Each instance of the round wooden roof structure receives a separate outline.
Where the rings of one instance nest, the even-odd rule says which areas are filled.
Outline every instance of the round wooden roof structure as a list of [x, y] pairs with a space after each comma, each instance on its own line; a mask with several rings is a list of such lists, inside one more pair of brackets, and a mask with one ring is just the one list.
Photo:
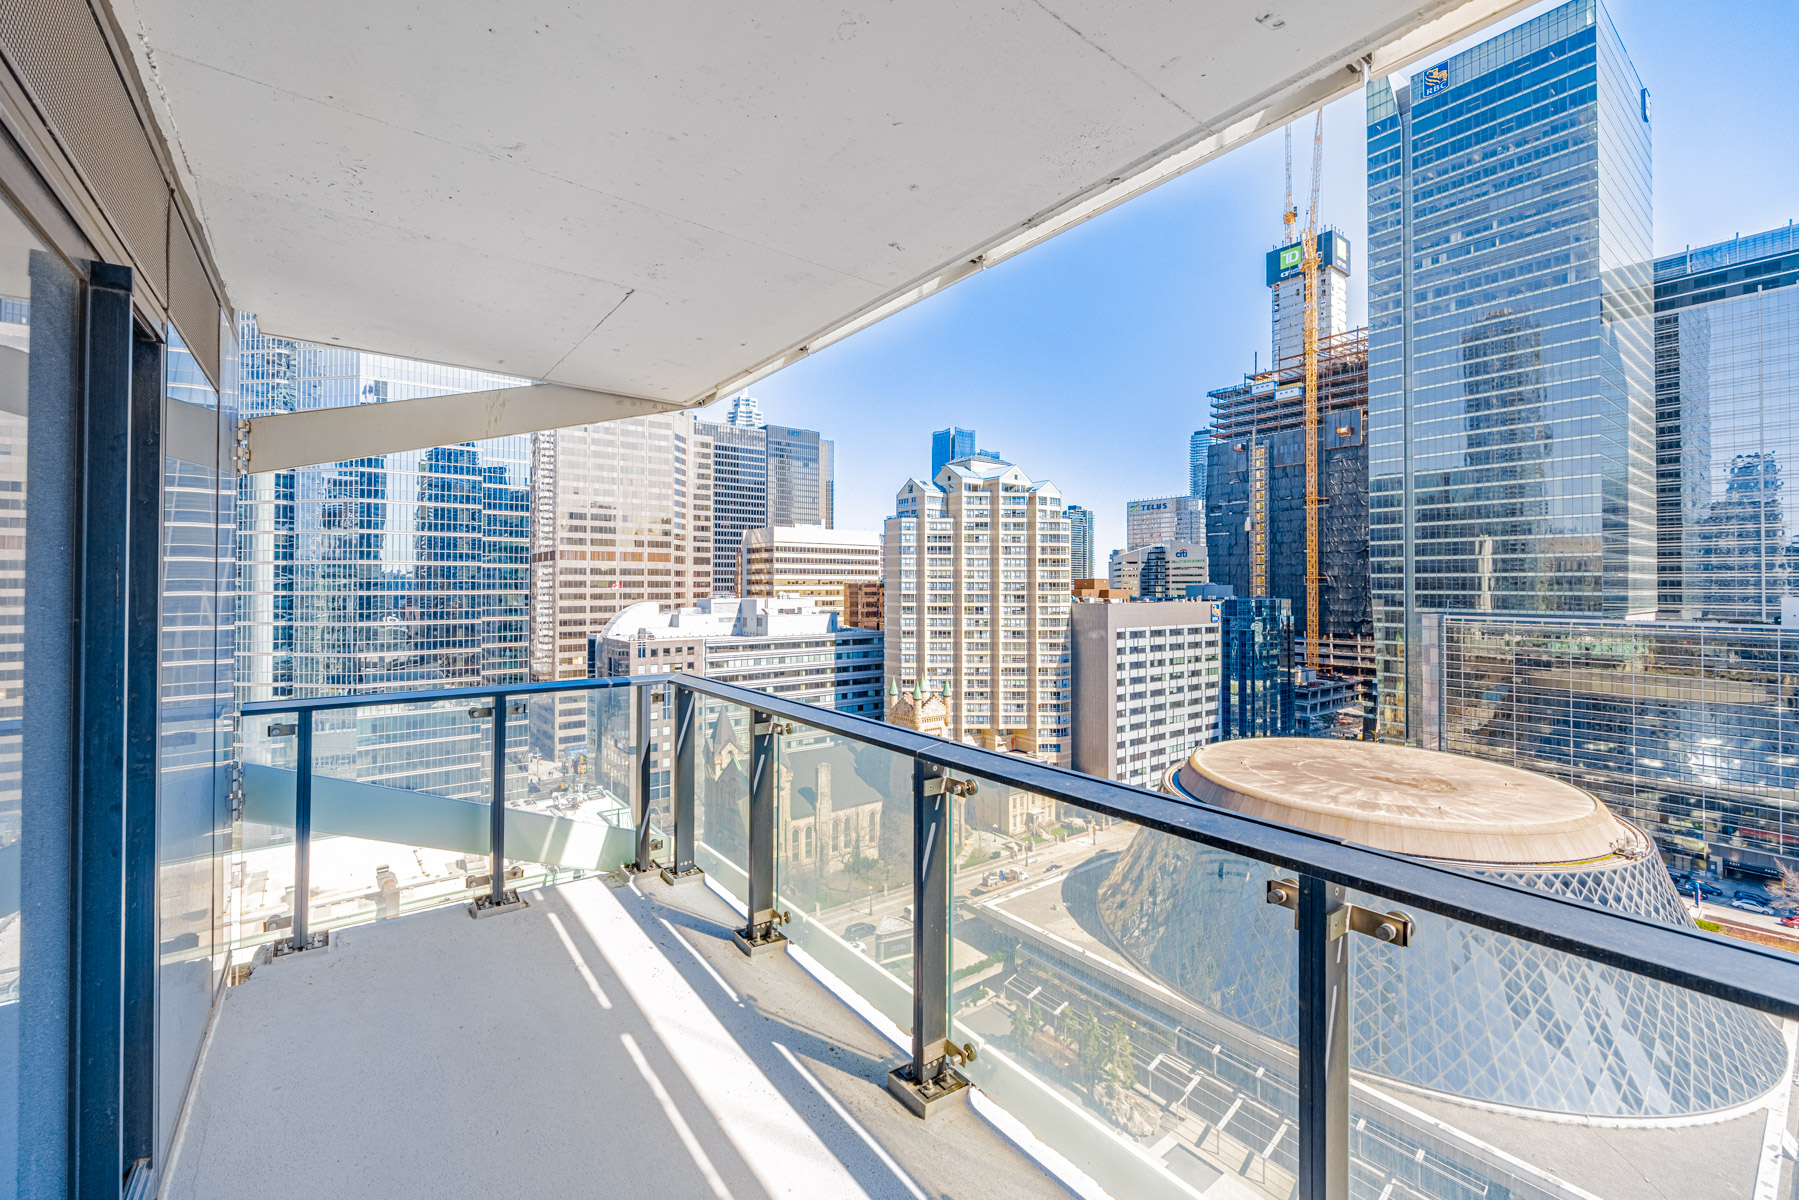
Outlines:
[[1645, 837], [1584, 790], [1533, 772], [1457, 755], [1386, 744], [1305, 738], [1234, 739], [1201, 747], [1171, 775], [1175, 790], [1219, 807], [1383, 850], [1438, 860], [1523, 866], [1589, 863], [1623, 854], [1635, 858]]

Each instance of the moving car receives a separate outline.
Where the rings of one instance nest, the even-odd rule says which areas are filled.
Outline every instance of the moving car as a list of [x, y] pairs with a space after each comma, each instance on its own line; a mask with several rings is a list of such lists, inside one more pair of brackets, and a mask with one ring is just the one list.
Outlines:
[[876, 930], [872, 923], [864, 922], [855, 922], [844, 929], [844, 939], [853, 942], [864, 940], [872, 937]]

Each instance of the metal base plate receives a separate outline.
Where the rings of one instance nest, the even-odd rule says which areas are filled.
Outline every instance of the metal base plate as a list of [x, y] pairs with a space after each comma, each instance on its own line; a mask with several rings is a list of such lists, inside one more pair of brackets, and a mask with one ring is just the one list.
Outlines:
[[323, 950], [329, 947], [330, 935], [328, 931], [323, 933], [311, 934], [304, 945], [296, 946], [290, 938], [276, 942], [272, 948], [271, 961], [305, 951]]
[[946, 1064], [942, 1066], [936, 1079], [927, 1087], [922, 1087], [913, 1081], [913, 1065], [907, 1064], [890, 1072], [887, 1077], [887, 1090], [913, 1114], [921, 1119], [927, 1118], [931, 1112], [965, 1096], [970, 1086], [967, 1079]]
[[528, 903], [519, 896], [516, 890], [506, 890], [500, 903], [495, 904], [491, 893], [481, 895], [476, 898], [468, 910], [472, 918], [479, 919], [507, 912], [518, 911], [529, 907]]
[[732, 940], [745, 955], [753, 957], [784, 949], [788, 940], [780, 933], [771, 929], [761, 938], [755, 941], [748, 940], [742, 930], [733, 930]]
[[704, 878], [704, 871], [696, 866], [690, 868], [686, 871], [677, 873], [670, 867], [661, 868], [660, 875], [665, 884], [672, 886], [701, 882]]
[[627, 863], [620, 866], [618, 870], [626, 874], [635, 876], [657, 872], [664, 869], [661, 864], [653, 861], [649, 866], [639, 866], [634, 863]]

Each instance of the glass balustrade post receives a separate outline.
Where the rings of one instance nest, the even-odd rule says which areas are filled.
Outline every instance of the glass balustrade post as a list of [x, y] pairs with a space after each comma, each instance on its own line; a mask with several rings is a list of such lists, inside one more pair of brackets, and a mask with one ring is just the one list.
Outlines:
[[1302, 873], [1298, 888], [1298, 1112], [1299, 1168], [1298, 1193], [1300, 1200], [1349, 1200], [1349, 1087], [1348, 1022], [1349, 940], [1344, 887]]
[[302, 708], [296, 715], [295, 808], [294, 824], [295, 848], [294, 894], [289, 949], [296, 952], [308, 949], [312, 944], [308, 929], [310, 882], [310, 851], [313, 768], [313, 712]]
[[915, 757], [913, 764], [913, 975], [912, 1062], [889, 1073], [887, 1089], [921, 1119], [940, 1102], [968, 1087], [966, 1080], [947, 1063], [951, 1056], [966, 1062], [967, 1049], [955, 1046], [949, 1039], [949, 854], [950, 816], [948, 798], [972, 791], [971, 784], [947, 779], [944, 768]]
[[492, 782], [490, 806], [491, 905], [496, 908], [506, 903], [505, 886], [504, 828], [506, 782], [505, 759], [507, 697], [502, 693], [492, 697], [492, 735], [491, 758]]
[[744, 930], [733, 934], [733, 941], [749, 956], [785, 945], [785, 939], [775, 926], [786, 921], [787, 914], [775, 910], [776, 866], [776, 775], [777, 735], [790, 729], [767, 712], [752, 711], [752, 755], [747, 836], [747, 920]]
[[671, 865], [661, 871], [664, 882], [671, 884], [701, 879], [704, 873], [694, 863], [694, 844], [697, 774], [696, 695], [688, 688], [674, 684], [674, 751], [672, 785], [673, 851]]

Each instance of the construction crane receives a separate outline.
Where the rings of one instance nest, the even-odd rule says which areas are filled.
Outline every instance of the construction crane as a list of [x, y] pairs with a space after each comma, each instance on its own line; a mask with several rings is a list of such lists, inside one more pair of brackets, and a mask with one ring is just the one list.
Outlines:
[[1320, 616], [1321, 571], [1319, 538], [1320, 500], [1318, 364], [1319, 334], [1319, 258], [1317, 250], [1317, 216], [1321, 179], [1323, 113], [1321, 108], [1315, 117], [1311, 188], [1306, 224], [1302, 233], [1305, 298], [1304, 311], [1304, 396], [1306, 459], [1306, 531], [1307, 667], [1314, 671], [1320, 667], [1322, 635]]

